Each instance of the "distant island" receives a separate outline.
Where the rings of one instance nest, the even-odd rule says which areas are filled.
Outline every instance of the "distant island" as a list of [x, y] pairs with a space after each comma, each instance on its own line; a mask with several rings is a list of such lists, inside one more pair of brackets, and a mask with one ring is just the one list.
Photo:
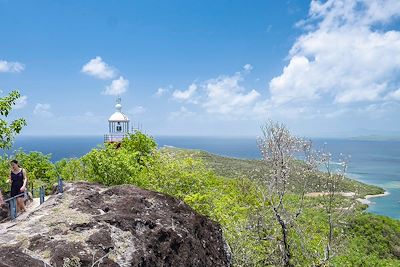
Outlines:
[[367, 141], [400, 141], [400, 135], [387, 136], [385, 135], [362, 135], [360, 136], [351, 137], [348, 139], [352, 140]]

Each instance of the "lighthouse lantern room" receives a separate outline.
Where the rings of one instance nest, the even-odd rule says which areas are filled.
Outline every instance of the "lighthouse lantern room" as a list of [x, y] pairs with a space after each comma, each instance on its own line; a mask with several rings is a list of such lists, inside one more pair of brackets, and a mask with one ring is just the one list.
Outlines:
[[120, 142], [129, 132], [129, 118], [120, 110], [122, 110], [121, 99], [122, 98], [118, 97], [115, 106], [116, 110], [110, 117], [108, 121], [109, 123], [109, 133], [105, 135], [104, 141], [107, 142]]

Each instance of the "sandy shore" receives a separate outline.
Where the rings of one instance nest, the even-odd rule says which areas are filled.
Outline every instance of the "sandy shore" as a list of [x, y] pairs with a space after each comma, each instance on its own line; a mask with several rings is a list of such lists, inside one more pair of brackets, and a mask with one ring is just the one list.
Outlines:
[[367, 195], [363, 198], [358, 198], [357, 200], [363, 204], [367, 204], [367, 205], [371, 204], [370, 198], [382, 197], [386, 196], [390, 194], [388, 191], [385, 191], [385, 192], [381, 194], [371, 195]]
[[[373, 198], [382, 197], [386, 196], [390, 194], [388, 191], [385, 191], [385, 192], [381, 194], [371, 195], [367, 195], [363, 198], [357, 198], [356, 200], [363, 204], [367, 204], [367, 205], [371, 204], [371, 201], [369, 199]], [[327, 192], [313, 192], [305, 194], [305, 196], [312, 197], [316, 197], [326, 195], [329, 193]], [[357, 194], [354, 192], [338, 192], [335, 194], [341, 195], [345, 197], [353, 197]]]

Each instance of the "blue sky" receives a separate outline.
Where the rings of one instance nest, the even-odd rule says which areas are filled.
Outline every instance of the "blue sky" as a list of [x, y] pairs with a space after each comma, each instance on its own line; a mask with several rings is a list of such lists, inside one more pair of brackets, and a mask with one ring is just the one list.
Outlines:
[[107, 118], [113, 113], [116, 95], [121, 94], [124, 112], [135, 122], [140, 122], [148, 133], [156, 135], [258, 136], [260, 125], [268, 119], [282, 121], [299, 135], [331, 137], [354, 136], [367, 134], [400, 135], [400, 92], [399, 77], [400, 63], [399, 0], [374, 1], [370, 0], [302, 1], [143, 1], [14, 1], [0, 0], [0, 88], [5, 94], [13, 89], [19, 89], [23, 96], [11, 118], [24, 116], [28, 122], [23, 135], [74, 135], [107, 133]]

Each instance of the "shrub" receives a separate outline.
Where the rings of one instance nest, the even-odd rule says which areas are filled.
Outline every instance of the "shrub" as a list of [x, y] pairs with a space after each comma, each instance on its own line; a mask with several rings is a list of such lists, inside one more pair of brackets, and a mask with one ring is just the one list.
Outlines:
[[1, 179], [1, 188], [5, 191], [9, 191], [10, 185], [6, 182], [8, 178], [10, 174], [10, 159], [18, 159], [20, 166], [26, 170], [28, 178], [28, 184], [30, 188], [32, 185], [36, 188], [41, 186], [45, 186], [48, 192], [52, 189], [52, 185], [57, 181], [57, 177], [56, 170], [54, 164], [50, 161], [51, 157], [51, 154], [45, 155], [40, 152], [34, 152], [26, 153], [21, 150], [16, 150], [12, 156], [3, 155], [0, 159], [0, 173], [1, 177], [6, 177], [7, 179]]

